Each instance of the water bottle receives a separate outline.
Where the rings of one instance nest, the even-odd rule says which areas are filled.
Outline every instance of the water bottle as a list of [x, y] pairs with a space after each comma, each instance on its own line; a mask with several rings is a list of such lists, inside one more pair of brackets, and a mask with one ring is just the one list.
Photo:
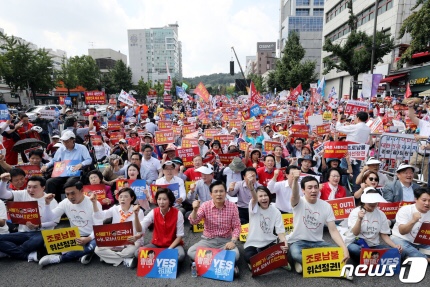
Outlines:
[[195, 278], [197, 277], [197, 271], [196, 264], [197, 263], [193, 262], [191, 268], [191, 275], [194, 279]]

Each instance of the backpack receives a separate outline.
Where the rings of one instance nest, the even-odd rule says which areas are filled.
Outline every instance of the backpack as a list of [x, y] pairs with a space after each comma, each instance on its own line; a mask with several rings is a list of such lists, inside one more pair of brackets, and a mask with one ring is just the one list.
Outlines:
[[75, 143], [82, 144], [84, 144], [84, 140], [77, 134], [77, 128], [74, 128], [73, 130], [73, 134], [74, 133], [76, 137], [75, 139]]

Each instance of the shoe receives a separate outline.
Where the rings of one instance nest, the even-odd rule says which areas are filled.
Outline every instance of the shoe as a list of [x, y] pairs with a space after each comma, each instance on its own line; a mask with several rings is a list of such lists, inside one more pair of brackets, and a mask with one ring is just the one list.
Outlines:
[[44, 266], [52, 264], [60, 263], [61, 261], [61, 255], [47, 255], [45, 256], [39, 260], [39, 265], [43, 267]]
[[129, 258], [130, 262], [126, 265], [128, 268], [135, 268], [137, 265], [138, 261], [136, 257], [132, 257], [134, 258]]
[[299, 272], [299, 274], [303, 272], [302, 266], [299, 262], [295, 262], [295, 269], [298, 274]]
[[280, 267], [288, 271], [291, 271], [291, 265], [288, 263], [287, 265]]
[[1, 252], [0, 253], [0, 258], [5, 258], [9, 257], [9, 255], [5, 253]]
[[345, 274], [345, 279], [352, 281], [353, 281], [353, 275]]
[[251, 264], [248, 263], [247, 265], [249, 270], [252, 271], [252, 268]]
[[86, 265], [90, 263], [94, 254], [93, 252], [88, 254], [87, 254], [83, 256], [80, 258], [80, 262], [84, 265]]
[[240, 267], [236, 266], [234, 268], [234, 278], [238, 278], [239, 276], [239, 268]]
[[37, 251], [33, 251], [35, 252], [31, 252], [28, 256], [28, 262], [38, 262], [39, 260], [38, 256]]

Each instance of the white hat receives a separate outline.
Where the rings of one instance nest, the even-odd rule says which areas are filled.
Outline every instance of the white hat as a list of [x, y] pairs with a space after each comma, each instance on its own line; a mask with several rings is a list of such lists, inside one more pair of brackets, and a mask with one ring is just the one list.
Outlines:
[[167, 161], [162, 165], [162, 169], [164, 169], [166, 165], [173, 165], [173, 167], [176, 167], [176, 164], [172, 161]]
[[[372, 187], [369, 187], [365, 188], [361, 197], [361, 202], [364, 203], [376, 203], [383, 202], [383, 203], [387, 202], [380, 194], [380, 193], [375, 190], [376, 189]], [[374, 191], [376, 191], [376, 193], [367, 193], [373, 190]]]
[[375, 158], [373, 157], [371, 157], [367, 160], [366, 165], [368, 165], [381, 164], [381, 162]]
[[199, 172], [203, 174], [212, 174], [214, 173], [214, 169], [212, 165], [210, 164], [206, 164], [207, 166], [204, 165], [195, 170], [195, 171]]
[[54, 135], [53, 134], [52, 139], [58, 139], [61, 137], [58, 135]]
[[144, 136], [144, 138], [147, 137], [153, 138], [153, 135], [150, 133], [145, 133]]
[[99, 127], [101, 128], [99, 129], [107, 129], [107, 127], [103, 125]]
[[150, 122], [150, 119], [148, 118], [146, 118], [145, 122], [148, 123]]
[[71, 138], [76, 138], [75, 133], [74, 135], [73, 131], [69, 130], [65, 130], [60, 139], [63, 141], [68, 140]]
[[199, 141], [206, 141], [206, 139], [202, 136], [200, 136], [198, 140]]
[[59, 148], [63, 146], [63, 144], [59, 142], [57, 143], [52, 147], [56, 147]]
[[237, 148], [237, 144], [233, 141], [231, 141], [228, 145], [228, 147], [232, 146], [236, 146]]
[[281, 136], [282, 135], [278, 133], [274, 133], [272, 137], [273, 139], [276, 138], [280, 138]]
[[124, 139], [120, 139], [119, 142], [120, 143], [126, 143], [128, 142]]
[[230, 134], [234, 132], [235, 133], [237, 134], [238, 132], [236, 128], [232, 128], [230, 132]]
[[415, 167], [411, 165], [402, 163], [403, 164], [400, 164], [396, 171], [396, 173], [397, 173], [408, 168], [412, 168], [414, 172], [418, 172], [418, 169]]

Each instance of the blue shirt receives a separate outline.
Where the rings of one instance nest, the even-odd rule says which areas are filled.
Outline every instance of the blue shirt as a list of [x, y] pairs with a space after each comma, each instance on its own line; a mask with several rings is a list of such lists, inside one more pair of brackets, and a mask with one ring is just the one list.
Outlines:
[[47, 164], [46, 165], [48, 168], [54, 165], [55, 161], [56, 162], [67, 160], [77, 160], [82, 161], [82, 165], [84, 166], [89, 165], [92, 163], [92, 159], [86, 146], [79, 144], [75, 143], [74, 147], [72, 150], [68, 150], [65, 146], [60, 147], [55, 153], [54, 158]]

